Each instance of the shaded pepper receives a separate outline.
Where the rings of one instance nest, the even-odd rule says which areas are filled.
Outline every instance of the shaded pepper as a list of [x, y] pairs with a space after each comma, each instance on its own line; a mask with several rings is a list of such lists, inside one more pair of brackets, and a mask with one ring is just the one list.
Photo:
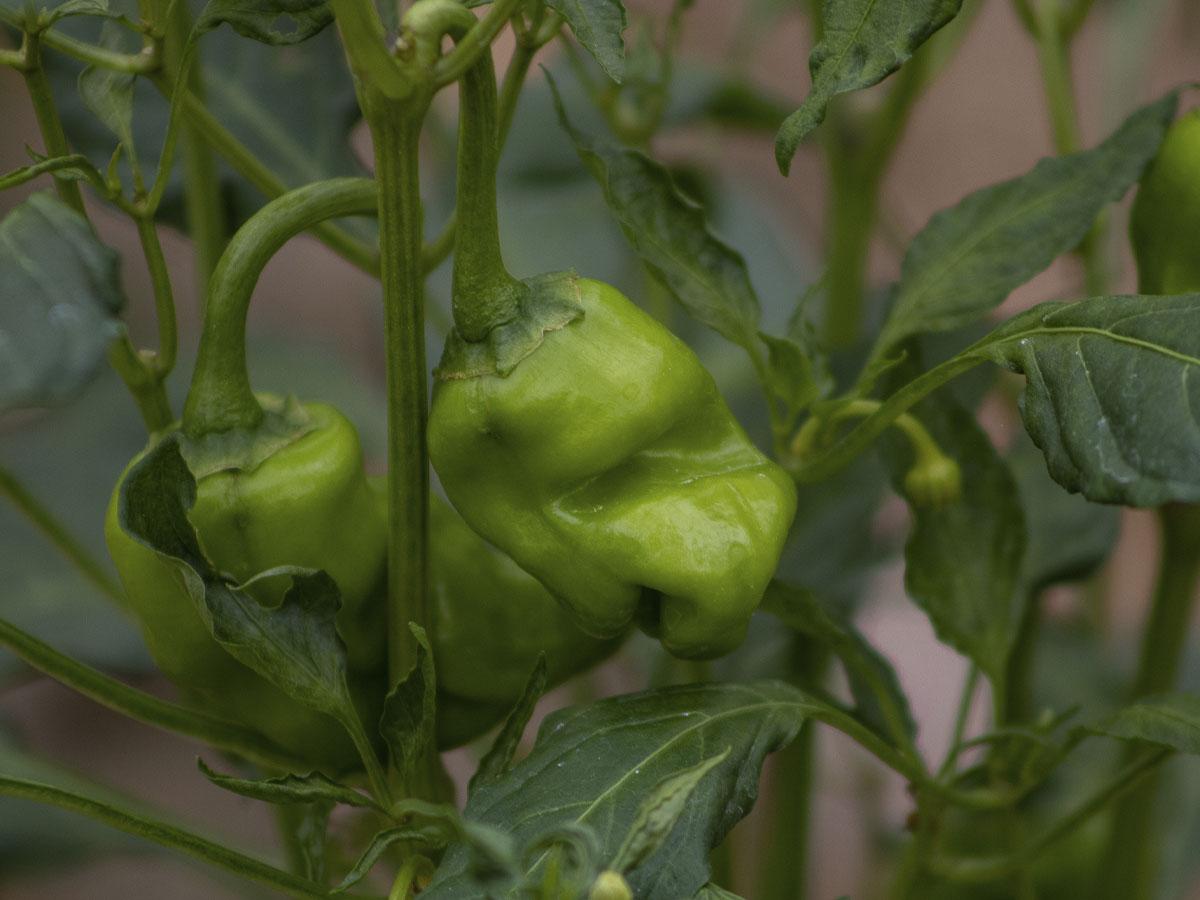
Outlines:
[[[461, 745], [503, 719], [521, 695], [540, 654], [545, 654], [548, 686], [554, 686], [598, 664], [619, 648], [622, 638], [598, 639], [584, 632], [556, 599], [534, 578], [475, 533], [450, 506], [435, 494], [430, 496], [430, 587], [434, 619], [433, 646], [438, 688], [438, 745], [444, 749]], [[371, 480], [380, 514], [386, 515], [386, 485], [383, 478]]]
[[[385, 568], [386, 526], [367, 483], [358, 435], [349, 421], [329, 405], [313, 403], [291, 412], [290, 420], [304, 419], [302, 433], [273, 450], [250, 469], [222, 469], [197, 475], [196, 501], [189, 515], [207, 559], [238, 584], [281, 565], [324, 570], [336, 581], [343, 597], [336, 624], [348, 651], [351, 684], [365, 688], [382, 679], [385, 652], [382, 606], [378, 602], [378, 586]], [[216, 642], [189, 595], [179, 568], [128, 534], [119, 524], [119, 482], [109, 503], [105, 523], [105, 540], [125, 590], [128, 608], [138, 622], [156, 664], [192, 702], [250, 726], [302, 758], [339, 767], [353, 765], [358, 756], [339, 723], [302, 705], [233, 657]], [[255, 581], [247, 591], [263, 604], [277, 605], [291, 581], [282, 576]], [[371, 715], [370, 690], [357, 690], [358, 703]], [[262, 398], [271, 409], [281, 406], [274, 398]]]

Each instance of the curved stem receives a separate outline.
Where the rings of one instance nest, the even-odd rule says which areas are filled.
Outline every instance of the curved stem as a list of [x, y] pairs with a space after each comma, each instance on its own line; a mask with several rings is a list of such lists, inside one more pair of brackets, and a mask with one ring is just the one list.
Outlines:
[[120, 587], [99, 560], [94, 557], [39, 500], [26, 490], [13, 473], [0, 466], [0, 495], [6, 496], [49, 540], [93, 585], [119, 604], [123, 604], [124, 596]]
[[147, 725], [197, 739], [213, 747], [242, 757], [257, 764], [286, 771], [306, 771], [309, 766], [249, 728], [214, 716], [204, 711], [175, 704], [138, 690], [60, 652], [0, 618], [0, 643], [35, 669], [67, 687], [109, 709]]
[[264, 415], [251, 389], [246, 361], [246, 319], [252, 293], [266, 264], [287, 241], [321, 221], [339, 216], [372, 214], [376, 209], [380, 197], [374, 180], [358, 178], [339, 178], [308, 185], [290, 192], [265, 205], [241, 227], [230, 242], [213, 275], [195, 370], [183, 414], [183, 429], [190, 437], [237, 428], [254, 428]]
[[523, 0], [494, 0], [485, 15], [459, 38], [453, 51], [437, 63], [435, 70], [435, 87], [442, 87], [464, 78], [484, 57], [491, 69], [491, 43], [503, 27], [517, 12]]
[[[288, 189], [285, 183], [259, 161], [258, 157], [212, 114], [201, 100], [187, 91], [181, 99], [183, 113], [196, 129], [235, 171], [268, 197], [274, 199], [287, 193]], [[331, 222], [320, 222], [311, 227], [311, 231], [318, 239], [341, 257], [365, 272], [377, 277], [379, 273], [379, 259], [378, 250]], [[156, 85], [169, 97], [170, 84], [156, 81]]]
[[177, 351], [177, 336], [176, 313], [170, 276], [159, 239], [153, 217], [140, 215], [135, 218], [138, 234], [151, 278], [155, 301], [159, 343], [153, 362], [156, 373], [162, 378], [169, 374], [175, 366]]
[[954, 377], [986, 361], [983, 357], [966, 351], [942, 363], [910, 382], [883, 402], [875, 413], [865, 420], [834, 446], [813, 460], [791, 469], [793, 476], [799, 483], [809, 483], [829, 477], [844, 467], [910, 408]]
[[175, 826], [140, 814], [136, 814], [70, 791], [29, 780], [0, 775], [0, 795], [22, 799], [53, 806], [80, 814], [126, 833], [178, 851], [247, 879], [266, 885], [287, 896], [299, 898], [326, 898], [330, 895], [326, 886], [292, 874]]

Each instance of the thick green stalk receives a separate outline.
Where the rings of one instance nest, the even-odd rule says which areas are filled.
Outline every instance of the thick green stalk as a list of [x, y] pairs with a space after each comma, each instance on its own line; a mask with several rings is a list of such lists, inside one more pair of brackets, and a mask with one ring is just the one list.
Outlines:
[[338, 178], [311, 184], [278, 197], [259, 210], [239, 229], [223, 253], [212, 279], [195, 369], [183, 416], [183, 428], [191, 437], [238, 428], [254, 428], [262, 420], [263, 412], [251, 389], [246, 357], [246, 319], [253, 291], [266, 264], [289, 239], [313, 227], [318, 222], [342, 216], [372, 214], [378, 206], [378, 192], [374, 180], [360, 178]]
[[[1082, 146], [1070, 60], [1071, 36], [1083, 17], [1074, 23], [1064, 23], [1057, 3], [1047, 3], [1042, 0], [1032, 11], [1032, 26], [1056, 151], [1060, 155], [1078, 152]], [[1090, 296], [1100, 296], [1107, 292], [1108, 275], [1104, 259], [1105, 230], [1103, 220], [1099, 218], [1077, 250], [1085, 269], [1086, 288]], [[1085, 16], [1090, 4], [1079, 4]]]
[[490, 50], [485, 49], [460, 82], [460, 117], [458, 155], [455, 248], [452, 295], [455, 326], [466, 341], [482, 341], [493, 327], [509, 320], [515, 313], [521, 287], [504, 266], [500, 243], [496, 191], [499, 125], [497, 91]]
[[[46, 155], [50, 157], [66, 156], [71, 152], [41, 60], [41, 37], [37, 34], [26, 33], [23, 46], [24, 64], [21, 69], [45, 146]], [[78, 181], [55, 178], [55, 186], [60, 198], [69, 206], [82, 215], [86, 215], [82, 194]]]
[[[1158, 580], [1143, 638], [1138, 668], [1131, 692], [1134, 699], [1174, 689], [1188, 636], [1200, 574], [1200, 505], [1174, 504], [1159, 509], [1162, 543]], [[1097, 896], [1114, 900], [1145, 900], [1155, 895], [1158, 834], [1154, 814], [1160, 779], [1152, 776], [1127, 795], [1115, 809]], [[1142, 746], [1132, 746], [1124, 755], [1126, 763], [1144, 751]]]
[[109, 572], [66, 528], [58, 518], [23, 486], [13, 473], [0, 466], [0, 494], [8, 498], [16, 507], [93, 585], [119, 604], [123, 603], [123, 592]]
[[416, 663], [415, 644], [408, 626], [412, 621], [430, 630], [428, 554], [429, 479], [426, 439], [428, 393], [423, 308], [423, 274], [421, 264], [422, 209], [420, 196], [418, 140], [424, 112], [395, 108], [388, 113], [368, 119], [374, 140], [381, 244], [381, 279], [383, 285], [388, 398], [389, 596], [388, 612], [390, 684], [398, 683]]

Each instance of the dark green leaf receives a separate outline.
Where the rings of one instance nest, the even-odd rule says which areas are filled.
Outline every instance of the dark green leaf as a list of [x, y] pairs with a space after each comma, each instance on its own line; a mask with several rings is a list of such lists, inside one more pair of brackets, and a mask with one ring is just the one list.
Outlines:
[[781, 403], [785, 412], [783, 422], [788, 432], [792, 431], [801, 414], [815, 402], [827, 394], [832, 386], [832, 381], [812, 341], [803, 343], [791, 337], [779, 337], [760, 332], [760, 338], [768, 349], [766, 376], [766, 385], [771, 394]]
[[631, 245], [649, 269], [664, 283], [690, 315], [755, 355], [760, 354], [757, 332], [761, 310], [742, 256], [713, 235], [709, 229], [703, 211], [680, 192], [663, 166], [641, 153], [589, 137], [572, 126], [556, 90], [555, 96], [560, 121], [572, 138], [582, 161], [600, 184], [609, 205]]
[[109, 346], [122, 330], [117, 316], [124, 302], [119, 279], [119, 258], [113, 250], [101, 243], [81, 216], [47, 193], [36, 193], [14, 209], [0, 223], [0, 411], [63, 403], [75, 396], [93, 377]]
[[801, 107], [784, 121], [776, 138], [776, 157], [780, 170], [786, 175], [799, 144], [823, 121], [828, 104], [836, 95], [865, 88], [878, 83], [905, 63], [924, 42], [958, 13], [963, 0], [824, 0], [822, 16], [823, 35], [810, 54], [809, 65], [812, 82], [809, 94]]
[[1189, 754], [1200, 754], [1200, 696], [1188, 694], [1170, 694], [1145, 699], [1122, 709], [1106, 719], [1088, 728], [1090, 732], [1123, 740], [1148, 742]]
[[1058, 255], [1077, 246], [1105, 205], [1120, 198], [1137, 179], [1158, 148], [1176, 107], [1175, 92], [1133, 113], [1112, 136], [1093, 150], [1042, 160], [1026, 175], [974, 192], [955, 206], [936, 214], [911, 244], [905, 258], [892, 309], [872, 358], [880, 359], [905, 339], [922, 332], [948, 330], [968, 323], [995, 308], [1010, 292], [1047, 267]]
[[231, 792], [254, 799], [276, 804], [284, 804], [330, 802], [363, 808], [379, 808], [372, 798], [348, 786], [336, 782], [319, 772], [312, 772], [305, 775], [290, 774], [262, 780], [243, 779], [218, 773], [205, 764], [201, 758], [196, 762], [202, 774], [215, 785]]
[[727, 747], [723, 752], [665, 779], [651, 791], [639, 810], [622, 845], [615, 856], [612, 867], [624, 874], [638, 868], [662, 846], [681, 818], [692, 796], [702, 779], [729, 756], [730, 751]]
[[[929, 432], [944, 453], [956, 461], [961, 471], [961, 495], [955, 502], [939, 505], [910, 501], [914, 522], [905, 550], [907, 591], [928, 615], [939, 638], [965, 654], [993, 679], [1002, 679], [1011, 646], [1019, 627], [1025, 598], [1016, 589], [1026, 543], [1024, 516], [1013, 477], [972, 414], [960, 406], [945, 390], [916, 406], [911, 412]], [[904, 494], [904, 478], [914, 460], [907, 439], [889, 434], [886, 455], [897, 490]]]
[[[639, 899], [690, 897], [708, 881], [708, 853], [752, 806], [759, 769], [766, 754], [789, 743], [808, 716], [823, 709], [819, 701], [782, 683], [695, 685], [613, 698], [553, 714], [544, 721], [531, 754], [498, 781], [480, 785], [469, 799], [465, 813], [470, 820], [509, 830], [520, 845], [558, 826], [573, 822], [595, 828], [603, 858], [615, 858], [647, 795], [655, 786], [711, 757], [714, 747], [729, 748], [729, 755], [701, 781], [668, 840], [630, 879]], [[470, 893], [466, 849], [452, 846], [425, 898], [480, 896]]]
[[611, 79], [618, 83], [622, 81], [624, 65], [624, 44], [622, 34], [627, 23], [626, 13], [622, 0], [547, 0], [547, 6], [563, 17], [580, 43], [596, 60]]
[[508, 771], [520, 742], [537, 703], [546, 690], [548, 675], [545, 653], [539, 655], [538, 659], [521, 696], [507, 718], [504, 725], [470, 781], [469, 791], [473, 792], [479, 786], [496, 780]]
[[1110, 296], [1070, 304], [1046, 303], [1012, 319], [967, 353], [1003, 364], [1028, 377], [1021, 411], [1027, 428], [1045, 456], [1051, 476], [1063, 486], [1094, 501], [1139, 506], [1158, 506], [1170, 501], [1200, 501], [1200, 372], [1200, 294], [1167, 296]]
[[425, 630], [415, 623], [410, 623], [410, 629], [417, 644], [417, 656], [412, 669], [387, 695], [380, 723], [380, 731], [389, 747], [393, 764], [403, 783], [408, 783], [416, 765], [434, 741], [436, 693], [435, 663]]
[[1116, 508], [1089, 502], [1084, 498], [1067, 492], [1049, 477], [1044, 460], [1034, 444], [1023, 435], [1006, 459], [1015, 478], [1024, 510], [1029, 538], [1020, 580], [1026, 590], [1037, 590], [1056, 583], [1079, 580], [1088, 577], [1108, 558], [1119, 532], [1120, 514]]
[[225, 22], [242, 35], [267, 44], [280, 45], [299, 43], [317, 34], [333, 21], [333, 15], [326, 0], [210, 0], [195, 24], [200, 32], [214, 29]]
[[132, 468], [120, 488], [119, 511], [121, 526], [135, 538], [178, 566], [182, 579], [215, 639], [232, 655], [292, 697], [343, 722], [352, 722], [356, 715], [346, 679], [346, 652], [334, 624], [341, 599], [335, 582], [323, 571], [280, 569], [261, 574], [255, 578], [290, 576], [292, 583], [279, 606], [272, 608], [260, 604], [241, 587], [228, 584], [205, 557], [186, 514], [195, 501], [196, 483], [180, 452], [178, 438], [165, 438]]
[[775, 579], [769, 584], [761, 609], [777, 617], [788, 627], [825, 645], [842, 661], [857, 707], [856, 714], [867, 726], [896, 743], [907, 743], [916, 735], [916, 724], [893, 667], [851, 623], [842, 621], [824, 607], [811, 592]]

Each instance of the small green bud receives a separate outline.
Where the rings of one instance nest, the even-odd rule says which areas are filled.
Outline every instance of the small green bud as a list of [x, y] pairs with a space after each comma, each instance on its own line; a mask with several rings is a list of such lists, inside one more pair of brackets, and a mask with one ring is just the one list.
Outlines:
[[911, 502], [916, 506], [937, 508], [952, 504], [961, 497], [961, 471], [956, 461], [939, 453], [919, 459], [907, 473], [904, 482], [905, 490]]
[[633, 900], [633, 893], [628, 883], [620, 873], [612, 870], [608, 870], [601, 873], [592, 886], [588, 896], [588, 900]]

